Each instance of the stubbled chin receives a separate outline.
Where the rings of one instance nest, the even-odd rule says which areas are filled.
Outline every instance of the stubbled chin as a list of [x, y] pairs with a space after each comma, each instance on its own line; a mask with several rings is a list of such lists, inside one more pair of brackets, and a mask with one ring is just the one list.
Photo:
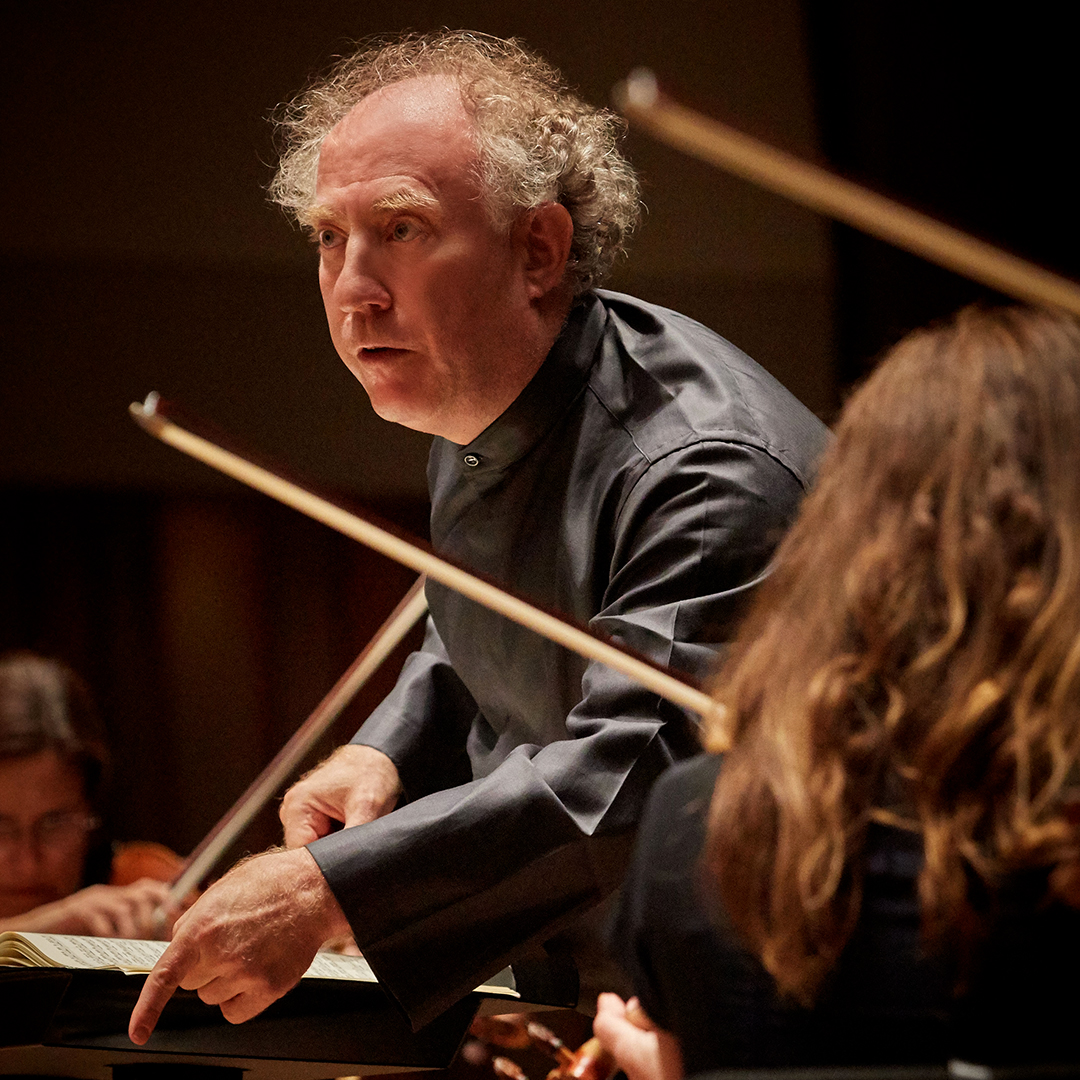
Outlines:
[[405, 359], [407, 354], [401, 353], [396, 362], [389, 352], [385, 354], [375, 354], [376, 358], [383, 355], [383, 359], [360, 359], [350, 358], [347, 362], [347, 367], [373, 400], [379, 397], [401, 397], [416, 393], [415, 379], [410, 380]]
[[376, 367], [354, 372], [362, 385], [376, 414], [388, 421], [410, 426], [412, 421], [426, 414], [424, 393], [417, 380], [410, 380], [399, 371], [380, 370]]
[[375, 396], [368, 394], [373, 410], [381, 419], [408, 428], [422, 432], [426, 431], [430, 421], [427, 413], [389, 396]]
[[[436, 424], [447, 397], [446, 388], [438, 384], [437, 380], [424, 377], [430, 375], [422, 364], [394, 363], [361, 363], [351, 360], [346, 364], [365, 390], [374, 413], [382, 419], [422, 433], [435, 434], [432, 425]], [[401, 351], [404, 359], [411, 355], [406, 351]]]

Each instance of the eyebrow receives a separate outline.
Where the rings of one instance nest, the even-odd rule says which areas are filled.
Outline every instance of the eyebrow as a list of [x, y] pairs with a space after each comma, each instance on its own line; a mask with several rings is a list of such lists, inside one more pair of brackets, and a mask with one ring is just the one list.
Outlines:
[[324, 204], [314, 204], [299, 211], [298, 218], [302, 224], [310, 228], [315, 228], [320, 222], [329, 222], [335, 224], [340, 223], [340, 215], [330, 207]]
[[[375, 212], [385, 212], [417, 210], [431, 210], [438, 207], [440, 201], [431, 194], [410, 188], [400, 188], [373, 202], [371, 209]], [[325, 204], [315, 204], [302, 210], [298, 216], [302, 224], [314, 228], [320, 223], [341, 224], [342, 218], [338, 211]]]
[[429, 193], [409, 188], [401, 188], [375, 201], [372, 205], [372, 209], [380, 212], [402, 210], [429, 209], [435, 209], [439, 204], [437, 199]]

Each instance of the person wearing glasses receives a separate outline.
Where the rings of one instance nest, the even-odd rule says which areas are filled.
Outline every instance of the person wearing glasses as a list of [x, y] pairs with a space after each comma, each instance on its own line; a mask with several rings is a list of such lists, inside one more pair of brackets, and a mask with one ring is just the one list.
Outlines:
[[105, 735], [85, 684], [66, 665], [25, 652], [0, 656], [0, 929], [112, 937], [141, 938], [161, 936], [162, 921], [157, 912], [165, 904], [168, 887], [163, 881], [144, 879], [125, 885], [108, 885], [114, 853], [102, 829], [100, 813], [109, 757]]

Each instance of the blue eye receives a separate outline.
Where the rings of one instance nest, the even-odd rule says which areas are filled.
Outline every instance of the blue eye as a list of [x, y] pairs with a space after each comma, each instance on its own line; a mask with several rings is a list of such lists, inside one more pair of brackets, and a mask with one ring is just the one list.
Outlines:
[[396, 241], [407, 241], [415, 237], [419, 231], [419, 227], [415, 222], [404, 220], [394, 223], [391, 229], [391, 237]]

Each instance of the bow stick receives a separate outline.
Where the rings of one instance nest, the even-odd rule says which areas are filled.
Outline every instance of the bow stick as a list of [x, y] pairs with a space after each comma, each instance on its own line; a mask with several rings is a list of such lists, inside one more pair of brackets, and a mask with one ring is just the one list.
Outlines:
[[285, 478], [280, 473], [221, 446], [211, 439], [192, 430], [193, 422], [186, 418], [184, 427], [168, 414], [168, 409], [156, 393], [151, 393], [143, 404], [133, 403], [129, 410], [136, 422], [152, 435], [212, 467], [252, 487], [486, 607], [591, 660], [598, 661], [631, 678], [659, 696], [704, 717], [724, 710], [707, 694], [654, 663], [604, 639], [598, 635], [539, 608], [486, 579], [434, 553], [430, 546], [391, 527], [380, 525]]
[[999, 291], [1028, 302], [1059, 307], [1080, 316], [1080, 285], [837, 175], [681, 105], [660, 91], [653, 73], [641, 68], [615, 87], [612, 97], [625, 116], [665, 143], [803, 205]]
[[424, 588], [425, 580], [422, 575], [412, 586], [388, 618], [337, 682], [261, 773], [186, 859], [179, 873], [170, 886], [168, 900], [173, 906], [179, 906], [190, 890], [197, 887], [228, 848], [299, 763], [318, 739], [427, 610]]

